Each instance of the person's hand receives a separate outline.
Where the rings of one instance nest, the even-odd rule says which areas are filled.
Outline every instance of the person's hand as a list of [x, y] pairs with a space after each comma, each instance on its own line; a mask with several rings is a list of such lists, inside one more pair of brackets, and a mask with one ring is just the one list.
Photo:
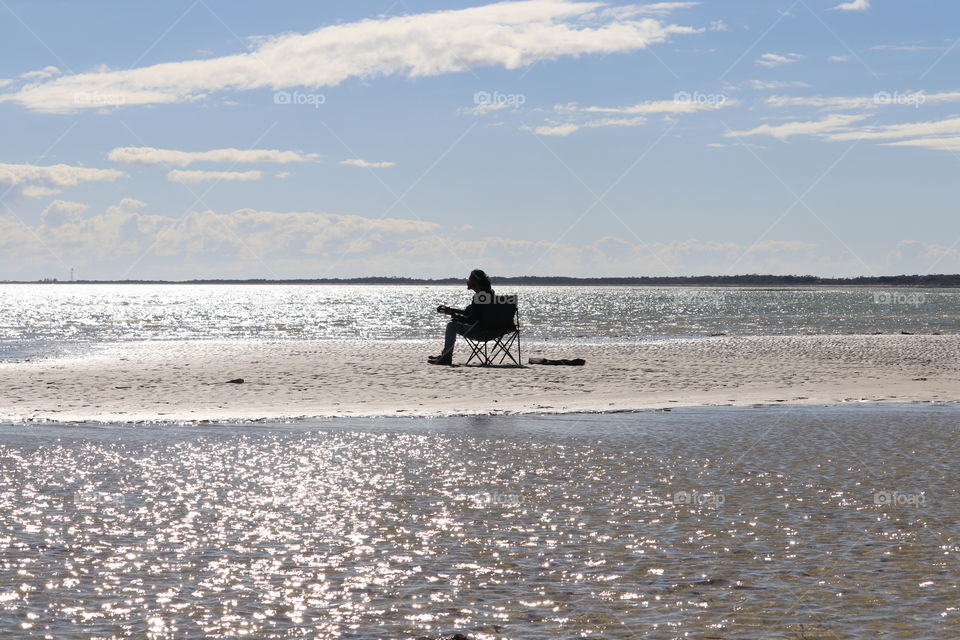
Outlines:
[[449, 307], [447, 307], [443, 305], [439, 305], [436, 309], [438, 313], [449, 313]]

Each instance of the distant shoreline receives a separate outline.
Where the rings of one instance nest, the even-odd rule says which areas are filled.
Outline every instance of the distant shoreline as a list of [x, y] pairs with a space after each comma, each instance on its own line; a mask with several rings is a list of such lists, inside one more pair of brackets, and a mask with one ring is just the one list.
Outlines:
[[[687, 286], [710, 287], [757, 287], [892, 286], [933, 288], [960, 288], [960, 274], [908, 275], [843, 278], [824, 278], [813, 276], [742, 275], [732, 276], [642, 277], [605, 277], [585, 278], [557, 276], [492, 277], [496, 285], [519, 286]], [[395, 277], [361, 277], [355, 278], [284, 279], [210, 279], [176, 280], [67, 280], [47, 279], [32, 281], [0, 281], [0, 284], [145, 284], [168, 285], [386, 285], [406, 286], [413, 285], [458, 285], [464, 282], [463, 278], [428, 279]]]

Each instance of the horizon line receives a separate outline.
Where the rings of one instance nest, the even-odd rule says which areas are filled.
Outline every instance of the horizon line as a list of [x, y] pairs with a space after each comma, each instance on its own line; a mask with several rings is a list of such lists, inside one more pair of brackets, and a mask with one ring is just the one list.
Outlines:
[[[879, 276], [861, 276], [841, 277], [802, 275], [741, 274], [735, 275], [655, 276], [491, 276], [491, 280], [501, 283], [519, 285], [570, 285], [577, 286], [685, 284], [702, 285], [866, 285], [876, 284], [895, 285], [960, 286], [960, 274], [906, 274]], [[331, 278], [201, 278], [174, 280], [168, 279], [72, 279], [44, 278], [36, 280], [0, 280], [0, 284], [335, 284], [352, 284], [435, 285], [458, 284], [466, 280], [462, 277], [426, 278], [399, 276], [358, 276]]]

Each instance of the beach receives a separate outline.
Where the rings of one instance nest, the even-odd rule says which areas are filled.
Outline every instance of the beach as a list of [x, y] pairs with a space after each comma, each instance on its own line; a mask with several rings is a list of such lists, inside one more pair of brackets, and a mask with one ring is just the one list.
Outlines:
[[[322, 638], [406, 640], [553, 638], [850, 638], [882, 636], [923, 640], [957, 636], [956, 419], [960, 394], [960, 336], [951, 330], [960, 311], [960, 291], [931, 292], [922, 306], [885, 304], [858, 290], [525, 289], [521, 367], [467, 365], [468, 346], [458, 341], [453, 367], [426, 363], [440, 349], [443, 322], [430, 305], [463, 293], [439, 288], [82, 286], [75, 288], [4, 288], [0, 351], [0, 473], [10, 480], [0, 494], [0, 584], [0, 632], [15, 637], [64, 637], [81, 632], [108, 638]], [[584, 366], [532, 365], [529, 358], [584, 359]]]
[[[140, 422], [279, 420], [309, 417], [368, 416], [410, 416], [598, 412], [663, 409], [685, 406], [824, 405], [855, 403], [953, 402], [960, 399], [960, 335], [820, 335], [816, 336], [723, 336], [695, 339], [665, 339], [630, 342], [523, 342], [523, 367], [464, 365], [466, 346], [460, 343], [452, 367], [427, 365], [426, 357], [440, 350], [436, 340], [158, 341], [102, 344], [85, 354], [0, 363], [0, 419], [7, 421], [75, 421]], [[526, 365], [528, 357], [585, 358], [585, 366]]]

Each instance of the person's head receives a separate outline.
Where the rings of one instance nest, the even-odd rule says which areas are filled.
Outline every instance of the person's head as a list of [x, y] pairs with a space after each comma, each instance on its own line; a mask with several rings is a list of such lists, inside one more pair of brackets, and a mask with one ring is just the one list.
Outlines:
[[490, 279], [484, 271], [480, 269], [475, 269], [470, 274], [467, 283], [467, 288], [476, 292], [484, 291], [488, 292], [492, 291], [492, 287]]

